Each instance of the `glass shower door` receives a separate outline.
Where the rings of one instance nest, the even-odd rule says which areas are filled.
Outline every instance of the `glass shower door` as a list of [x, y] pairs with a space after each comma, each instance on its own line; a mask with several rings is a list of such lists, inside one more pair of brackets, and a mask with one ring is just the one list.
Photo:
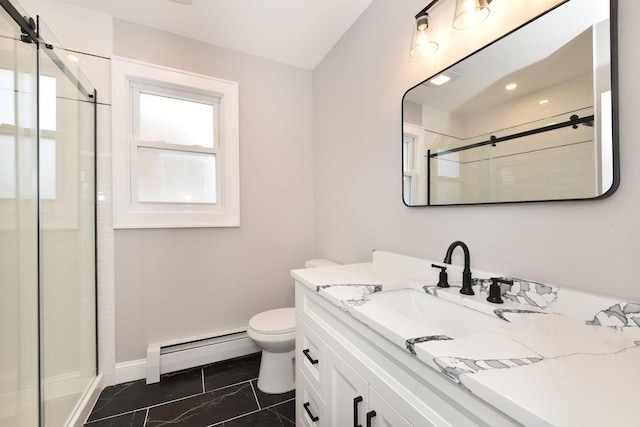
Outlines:
[[21, 41], [21, 30], [4, 10], [0, 8], [0, 427], [32, 427], [38, 425], [40, 399], [39, 395], [38, 326], [38, 223], [37, 174], [37, 100], [36, 87], [37, 80], [36, 45]]
[[[60, 427], [68, 424], [97, 376], [96, 346], [95, 181], [95, 95], [93, 88], [42, 22], [37, 22], [37, 36], [22, 17], [27, 15], [17, 4], [3, 0], [0, 9], [0, 427]], [[33, 38], [23, 33], [16, 21], [23, 22], [24, 28]]]
[[38, 23], [39, 35], [47, 44], [41, 43], [39, 52], [40, 86], [40, 238], [41, 372], [43, 407], [43, 427], [57, 427], [65, 424], [96, 376], [96, 371], [95, 218], [94, 182], [95, 172], [95, 115], [94, 90], [40, 18]]

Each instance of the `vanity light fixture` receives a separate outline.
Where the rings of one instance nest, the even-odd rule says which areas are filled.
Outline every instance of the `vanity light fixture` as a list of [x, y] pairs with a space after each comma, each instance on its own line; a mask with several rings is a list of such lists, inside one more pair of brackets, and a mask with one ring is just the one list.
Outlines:
[[453, 24], [454, 29], [465, 30], [476, 26], [485, 21], [488, 17], [490, 13], [489, 5], [492, 0], [457, 0]]
[[[421, 58], [437, 51], [439, 46], [438, 43], [429, 36], [428, 31], [429, 26], [428, 19], [428, 10], [441, 0], [432, 0], [429, 4], [415, 15], [416, 25], [413, 34], [410, 52], [410, 56], [416, 58]], [[490, 12], [489, 5], [493, 0], [456, 0], [456, 7], [454, 16], [453, 27], [456, 29], [469, 29], [483, 22], [488, 17]], [[182, 0], [172, 0], [175, 1], [184, 1]]]
[[436, 2], [433, 2], [416, 15], [416, 27], [413, 33], [410, 52], [410, 56], [416, 58], [423, 58], [437, 51], [439, 46], [434, 40], [432, 40], [428, 32], [428, 14], [425, 10]]

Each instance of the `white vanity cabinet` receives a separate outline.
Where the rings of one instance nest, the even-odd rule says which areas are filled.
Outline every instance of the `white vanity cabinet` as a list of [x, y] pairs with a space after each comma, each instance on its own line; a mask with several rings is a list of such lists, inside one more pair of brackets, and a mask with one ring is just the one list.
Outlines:
[[339, 356], [334, 350], [329, 347], [327, 353], [327, 370], [326, 409], [325, 414], [329, 426], [390, 426], [401, 427], [412, 425], [392, 406], [359, 374], [355, 371], [353, 367]]
[[[395, 426], [399, 427], [412, 426], [409, 422], [382, 397], [361, 375], [330, 346], [320, 340], [312, 327], [305, 324], [302, 341], [307, 343], [297, 356], [302, 365], [298, 372], [298, 412], [299, 424], [309, 426]], [[350, 359], [356, 355], [343, 352], [343, 355]]]
[[298, 426], [318, 427], [383, 426], [403, 427], [408, 426], [424, 427], [433, 426], [510, 426], [519, 425], [510, 418], [415, 358], [409, 352], [390, 342], [301, 283], [296, 283], [296, 414]]

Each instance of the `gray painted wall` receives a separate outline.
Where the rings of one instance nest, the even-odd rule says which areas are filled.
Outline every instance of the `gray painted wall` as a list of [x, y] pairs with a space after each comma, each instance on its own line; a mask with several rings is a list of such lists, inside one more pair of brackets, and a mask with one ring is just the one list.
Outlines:
[[121, 230], [115, 231], [115, 252], [116, 362], [145, 358], [146, 344], [245, 326], [252, 315], [263, 310], [293, 305], [293, 281], [288, 274], [291, 269], [303, 267], [304, 260], [312, 258], [313, 245], [312, 80], [311, 72], [202, 43], [150, 28], [114, 20], [114, 55], [185, 70], [239, 82], [240, 101], [240, 164], [241, 224], [239, 228]]
[[[412, 16], [425, 5], [425, 0], [376, 0], [313, 72], [314, 142], [315, 254], [345, 263], [368, 260], [372, 249], [388, 250], [431, 259], [441, 259], [451, 241], [461, 239], [470, 246], [472, 267], [546, 282], [561, 286], [640, 301], [640, 276], [637, 272], [640, 232], [640, 152], [635, 123], [640, 103], [640, 64], [635, 40], [640, 39], [640, 28], [634, 21], [640, 14], [640, 1], [620, 0], [620, 98], [621, 186], [613, 196], [603, 201], [546, 203], [492, 206], [425, 208], [409, 208], [403, 205], [401, 194], [401, 99], [405, 90], [477, 49], [490, 38], [506, 31], [536, 14], [536, 7], [544, 8], [543, 2], [531, 2], [503, 20], [504, 24], [485, 25], [477, 38], [450, 29], [450, 15], [443, 10], [456, 2], [447, 2], [432, 13], [431, 25], [441, 36], [441, 50], [433, 60], [410, 62], [408, 55]], [[506, 8], [525, 4], [515, 0], [494, 5], [494, 14], [506, 14]], [[453, 261], [461, 264], [461, 253]]]

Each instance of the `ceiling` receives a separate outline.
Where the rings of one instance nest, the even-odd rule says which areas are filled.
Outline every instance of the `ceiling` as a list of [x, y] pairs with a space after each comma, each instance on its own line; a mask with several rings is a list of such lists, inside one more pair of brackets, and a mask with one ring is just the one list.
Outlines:
[[159, 29], [193, 39], [305, 69], [312, 70], [330, 50], [369, 5], [371, 0], [193, 0], [190, 6], [167, 0], [61, 0], [67, 3], [111, 15], [116, 18]]

